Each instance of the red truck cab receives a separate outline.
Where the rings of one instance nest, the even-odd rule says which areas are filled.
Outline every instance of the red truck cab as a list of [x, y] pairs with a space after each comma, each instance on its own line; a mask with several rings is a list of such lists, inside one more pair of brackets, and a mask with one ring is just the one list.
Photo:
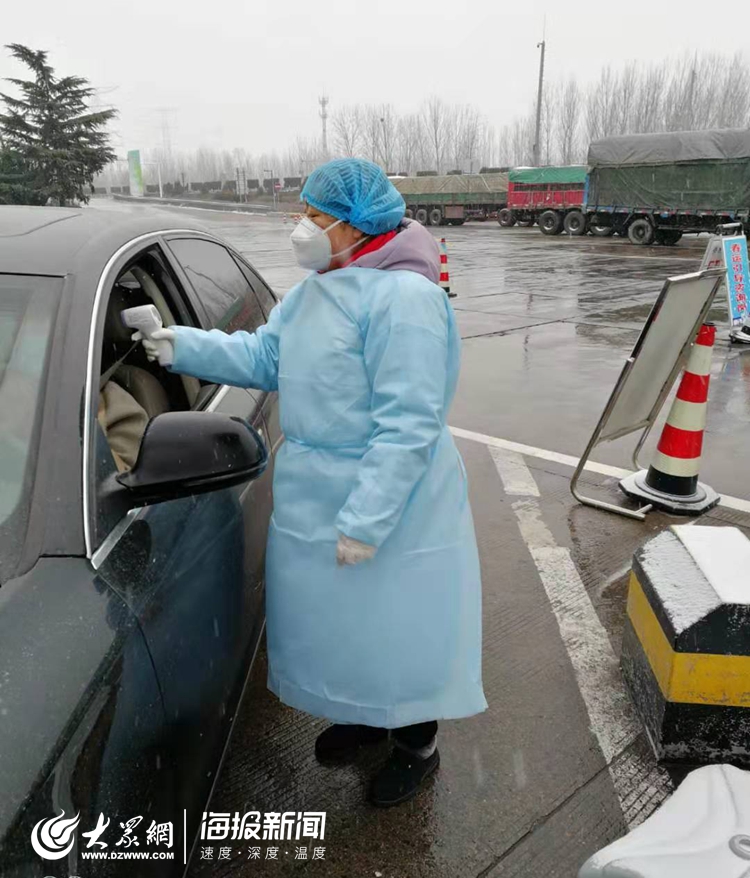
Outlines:
[[509, 173], [507, 208], [499, 213], [498, 220], [501, 226], [508, 227], [515, 225], [530, 226], [537, 222], [542, 232], [549, 235], [559, 234], [563, 230], [572, 235], [580, 235], [586, 232], [586, 219], [582, 207], [584, 203], [586, 182], [586, 166], [572, 166], [512, 169]]

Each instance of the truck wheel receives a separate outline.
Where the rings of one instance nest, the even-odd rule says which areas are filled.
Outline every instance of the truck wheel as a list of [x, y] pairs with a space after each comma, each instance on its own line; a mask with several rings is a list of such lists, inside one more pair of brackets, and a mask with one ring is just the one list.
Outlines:
[[543, 234], [550, 236], [560, 234], [563, 227], [563, 221], [559, 214], [551, 210], [547, 210], [542, 213], [538, 219], [539, 228]]
[[654, 238], [654, 231], [653, 227], [648, 219], [642, 217], [633, 221], [628, 228], [628, 237], [632, 243], [646, 246], [651, 244]]
[[590, 223], [589, 228], [592, 235], [599, 237], [611, 237], [615, 232], [615, 226], [598, 223]]
[[673, 229], [657, 229], [654, 234], [654, 242], [666, 246], [674, 246], [682, 237], [682, 231]]
[[501, 227], [512, 227], [517, 222], [511, 210], [507, 208], [503, 208], [498, 213], [498, 222]]
[[427, 225], [428, 221], [428, 217], [427, 210], [423, 208], [419, 208], [416, 212], [415, 217], [418, 222], [423, 226]]
[[430, 211], [429, 216], [429, 222], [431, 226], [437, 226], [441, 225], [443, 221], [443, 217], [442, 213], [440, 209], [435, 208]]
[[583, 236], [586, 232], [586, 219], [583, 213], [577, 210], [573, 210], [565, 215], [563, 226], [566, 233], [572, 236]]
[[529, 218], [525, 218], [521, 219], [516, 220], [519, 227], [529, 227], [533, 225], [533, 219]]
[[406, 208], [404, 216], [408, 219], [413, 219], [414, 217], [414, 211], [410, 208]]

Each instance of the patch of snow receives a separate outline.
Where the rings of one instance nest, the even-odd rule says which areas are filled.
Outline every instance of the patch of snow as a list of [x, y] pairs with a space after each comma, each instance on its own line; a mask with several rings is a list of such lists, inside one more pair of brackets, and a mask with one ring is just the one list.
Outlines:
[[[719, 606], [721, 601], [697, 563], [680, 540], [679, 535], [670, 530], [662, 533], [643, 547], [638, 558], [642, 567], [678, 635], [694, 625]], [[684, 526], [687, 531], [697, 530], [692, 526]]]
[[737, 527], [690, 527], [682, 525], [672, 528], [722, 602], [728, 604], [750, 605], [750, 542]]

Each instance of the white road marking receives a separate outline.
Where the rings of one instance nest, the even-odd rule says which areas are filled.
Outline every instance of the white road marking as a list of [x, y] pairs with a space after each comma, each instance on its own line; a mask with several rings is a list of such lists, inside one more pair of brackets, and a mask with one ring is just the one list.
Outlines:
[[[640, 805], [643, 796], [636, 797], [636, 807], [633, 806], [633, 755], [623, 754], [641, 732], [641, 725], [621, 679], [618, 659], [567, 548], [560, 547], [542, 518], [538, 487], [529, 468], [516, 450], [504, 451], [495, 444], [488, 447], [507, 494], [522, 496], [522, 486], [526, 486], [527, 494], [512, 504], [522, 536], [534, 561], [557, 622], [561, 637], [568, 653], [582, 698], [588, 714], [590, 727], [599, 744], [628, 826], [634, 826], [648, 815], [647, 809]], [[639, 773], [638, 790], [669, 788], [666, 772], [655, 765], [644, 766]]]
[[528, 780], [523, 753], [520, 749], [513, 752], [513, 767], [516, 784], [517, 789], [524, 789], [528, 784]]
[[526, 499], [512, 503], [521, 532], [537, 567], [558, 624], [562, 638], [568, 652], [589, 717], [592, 730], [596, 736], [608, 764], [633, 741], [641, 728], [621, 681], [618, 662], [606, 632], [593, 606], [567, 548], [559, 547], [542, 519], [539, 501]]
[[[492, 448], [498, 448], [525, 456], [545, 460], [574, 468], [578, 465], [580, 459], [572, 456], [467, 430], [457, 427], [450, 427], [452, 434], [457, 437], [480, 443]], [[621, 468], [592, 461], [588, 461], [584, 470], [610, 477], [620, 479], [632, 474], [631, 470]], [[750, 500], [722, 494], [719, 506], [743, 512], [750, 513]]]
[[499, 449], [493, 446], [488, 446], [489, 450], [505, 488], [506, 494], [520, 496], [539, 496], [539, 491], [533, 478], [521, 455], [515, 452]]

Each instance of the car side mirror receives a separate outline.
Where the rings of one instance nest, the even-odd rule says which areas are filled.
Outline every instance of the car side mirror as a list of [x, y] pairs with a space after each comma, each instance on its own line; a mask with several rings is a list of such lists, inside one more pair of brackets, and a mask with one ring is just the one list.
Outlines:
[[268, 455], [263, 440], [248, 422], [239, 417], [213, 412], [184, 411], [163, 413], [151, 419], [144, 433], [135, 465], [131, 470], [116, 477], [117, 482], [127, 489], [130, 498], [146, 505], [235, 486], [259, 477], [267, 467]]

